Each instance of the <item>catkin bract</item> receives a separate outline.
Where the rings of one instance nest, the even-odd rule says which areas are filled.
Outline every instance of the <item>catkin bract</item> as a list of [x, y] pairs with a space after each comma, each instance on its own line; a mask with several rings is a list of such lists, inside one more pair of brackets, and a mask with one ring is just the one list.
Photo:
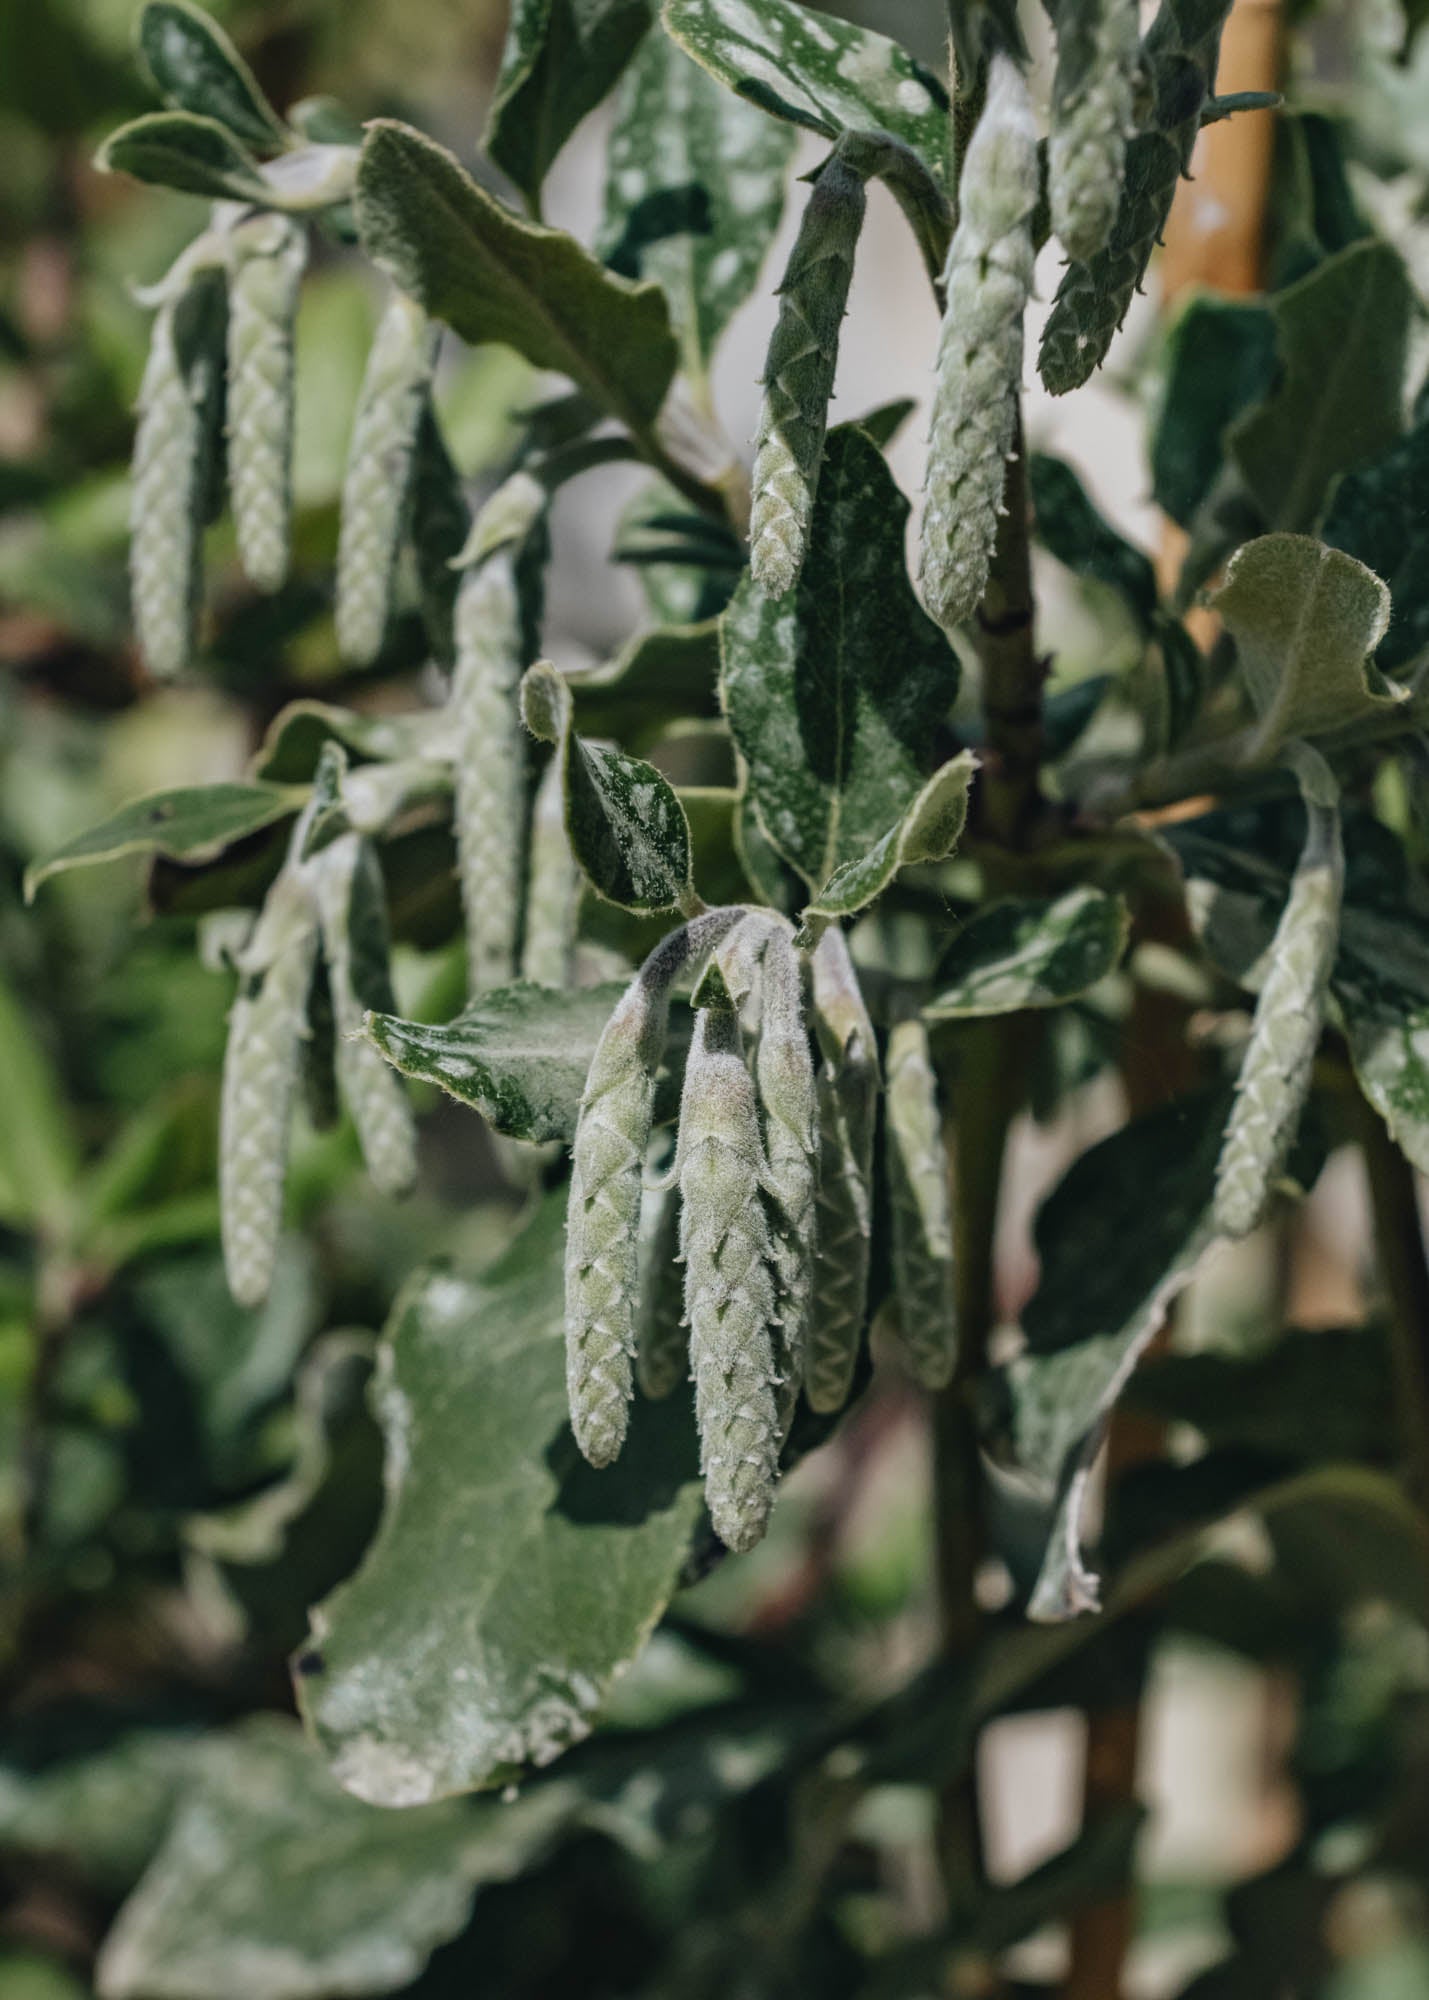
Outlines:
[[521, 969], [524, 977], [541, 984], [562, 988], [570, 983], [576, 938], [581, 878], [572, 853], [565, 825], [561, 762], [558, 754], [550, 759], [537, 788], [532, 817]]
[[1324, 999], [1336, 952], [1343, 886], [1344, 862], [1338, 808], [1307, 800], [1308, 834], [1269, 953], [1269, 968], [1260, 993], [1217, 1169], [1214, 1209], [1215, 1227], [1232, 1238], [1246, 1235], [1260, 1223], [1295, 1136], [1309, 1088], [1323, 1017]]
[[782, 596], [796, 582], [804, 562], [837, 362], [838, 344], [866, 202], [863, 179], [836, 153], [828, 160], [814, 184], [780, 289], [779, 313], [766, 358], [763, 401], [756, 440], [752, 478], [751, 567], [759, 586], [771, 596]]
[[817, 1227], [818, 1108], [817, 1087], [804, 1009], [801, 963], [790, 937], [776, 928], [766, 937], [762, 960], [760, 1032], [756, 1050], [755, 1071], [773, 1211], [772, 1257], [778, 1297], [779, 1321], [776, 1356], [779, 1379], [777, 1398], [781, 1434], [787, 1432], [802, 1383], [812, 1292]]
[[294, 407], [294, 325], [307, 251], [306, 231], [288, 217], [269, 213], [238, 224], [229, 237], [228, 319], [227, 458], [237, 543], [245, 573], [258, 589], [274, 591], [288, 573]]
[[871, 1170], [878, 1084], [877, 1058], [873, 1033], [842, 933], [832, 927], [821, 936], [811, 961], [814, 1020], [822, 1054], [817, 1081], [819, 1150], [816, 1250], [804, 1369], [805, 1393], [812, 1409], [825, 1414], [838, 1410], [848, 1398], [866, 1314], [871, 1230]]
[[885, 1102], [885, 1160], [888, 1183], [895, 1312], [898, 1338], [916, 1378], [929, 1389], [942, 1388], [952, 1375], [957, 1353], [952, 1217], [938, 1097], [926, 1030], [919, 1020], [897, 1022], [888, 1039]]
[[379, 323], [364, 373], [343, 482], [336, 584], [337, 641], [343, 659], [353, 665], [368, 665], [380, 651], [390, 614], [394, 572], [408, 513], [419, 425], [428, 400], [437, 335], [419, 306], [404, 294], [394, 293]]
[[967, 149], [960, 186], [960, 213], [945, 265], [946, 305], [940, 337], [930, 426], [925, 505], [920, 546], [920, 579], [928, 608], [946, 629], [970, 618], [984, 592], [1001, 509], [1006, 463], [1014, 443], [1023, 358], [1023, 320], [1032, 282], [1035, 253], [1032, 225], [1039, 189], [1036, 126], [1025, 81], [1016, 62], [1001, 53], [991, 63], [986, 102]]
[[1048, 170], [1052, 228], [1070, 258], [1086, 260], [1098, 253], [1107, 242], [1117, 210], [1128, 141], [1132, 135], [1139, 73], [1139, 25], [1137, 0], [1063, 0], [1057, 15], [1058, 54], [1053, 88]]
[[746, 1551], [763, 1536], [773, 1502], [780, 1440], [774, 1345], [776, 1305], [772, 1244], [763, 1193], [767, 1180], [754, 1084], [743, 1057], [738, 1019], [731, 1008], [713, 1006], [699, 1010], [686, 1068], [679, 1127], [680, 1247], [685, 1269], [685, 1301], [706, 1497], [715, 1531], [732, 1551]]
[[505, 544], [469, 567], [463, 575], [456, 605], [456, 662], [449, 703], [453, 727], [455, 826], [467, 945], [469, 991], [475, 995], [512, 980], [520, 922], [526, 802], [526, 737], [519, 718], [519, 687], [523, 666], [523, 631], [515, 551]]

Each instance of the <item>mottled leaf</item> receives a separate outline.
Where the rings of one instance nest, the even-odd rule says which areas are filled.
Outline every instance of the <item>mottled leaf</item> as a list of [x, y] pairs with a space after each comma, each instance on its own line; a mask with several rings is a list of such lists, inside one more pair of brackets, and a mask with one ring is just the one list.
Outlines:
[[140, 57], [161, 97], [173, 108], [219, 121], [245, 145], [263, 153], [283, 147], [287, 137], [282, 124], [231, 41], [212, 17], [186, 0], [148, 0], [138, 19], [136, 38]]
[[1266, 304], [1195, 293], [1177, 316], [1169, 336], [1159, 410], [1151, 440], [1153, 494], [1158, 504], [1179, 524], [1188, 529], [1197, 510], [1210, 493], [1225, 458], [1225, 433], [1236, 416], [1268, 395], [1276, 375], [1276, 323]]
[[25, 886], [27, 899], [47, 877], [73, 867], [111, 860], [131, 853], [157, 853], [176, 860], [196, 862], [217, 856], [229, 845], [297, 811], [307, 793], [290, 785], [257, 782], [204, 785], [155, 793], [136, 800], [96, 826], [76, 836], [27, 871]]
[[939, 728], [958, 690], [958, 664], [943, 635], [920, 608], [908, 580], [904, 548], [907, 506], [873, 442], [851, 426], [830, 433], [815, 504], [809, 556], [796, 589], [776, 600], [765, 596], [751, 576], [742, 582], [722, 619], [723, 695], [732, 734], [748, 768], [749, 790], [769, 840], [814, 889], [845, 863], [864, 857], [911, 803], [932, 764]]
[[1078, 576], [1090, 577], [1112, 588], [1121, 596], [1143, 628], [1148, 627], [1156, 614], [1158, 595], [1155, 573], [1149, 558], [1115, 531], [1094, 506], [1074, 470], [1062, 460], [1040, 453], [1032, 453], [1027, 464], [1037, 534], [1048, 550]]
[[931, 1020], [980, 1016], [1061, 1005], [1078, 997], [1117, 967], [1128, 936], [1128, 912], [1120, 897], [1082, 886], [1052, 901], [1012, 900], [999, 903], [975, 916], [952, 944], [938, 971], [939, 994], [922, 1011]]
[[656, 0], [514, 0], [499, 74], [484, 139], [485, 150], [530, 200], [535, 198], [551, 164], [579, 122], [605, 97], [625, 68], [651, 24]]
[[1429, 647], [1429, 421], [1420, 421], [1412, 432], [1371, 465], [1345, 476], [1335, 491], [1324, 528], [1325, 540], [1367, 565], [1387, 584], [1392, 600], [1391, 620], [1376, 657], [1386, 671], [1404, 667]]
[[360, 1571], [315, 1613], [313, 1647], [300, 1658], [299, 1693], [304, 1712], [343, 1786], [372, 1802], [408, 1806], [492, 1783], [528, 1762], [545, 1763], [587, 1732], [613, 1676], [638, 1652], [675, 1588], [700, 1505], [693, 1426], [680, 1408], [639, 1403], [618, 1464], [598, 1472], [582, 1461], [568, 1427], [564, 1361], [562, 1253], [565, 1197], [559, 1190], [546, 1198], [522, 1236], [479, 1282], [436, 1273], [416, 1279], [398, 1303], [381, 1349], [377, 1408], [388, 1439], [388, 1501], [379, 1533]]
[[928, 780], [899, 819], [863, 858], [845, 863], [831, 876], [805, 914], [835, 918], [853, 915], [882, 894], [903, 867], [940, 862], [954, 853], [966, 822], [969, 792], [978, 761], [971, 752], [964, 752], [944, 765]]
[[229, 130], [214, 119], [183, 112], [144, 114], [115, 130], [101, 147], [95, 161], [102, 171], [123, 171], [138, 180], [215, 200], [263, 201], [271, 194], [253, 158]]

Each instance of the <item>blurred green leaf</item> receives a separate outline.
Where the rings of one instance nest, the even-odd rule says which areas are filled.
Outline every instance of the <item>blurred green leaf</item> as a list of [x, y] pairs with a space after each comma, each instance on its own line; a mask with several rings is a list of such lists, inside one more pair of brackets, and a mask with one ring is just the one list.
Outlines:
[[1194, 293], [1176, 317], [1167, 341], [1164, 378], [1151, 443], [1153, 494], [1158, 504], [1181, 526], [1189, 528], [1196, 511], [1209, 495], [1225, 459], [1225, 435], [1234, 418], [1269, 395], [1276, 376], [1276, 323], [1267, 304]]
[[655, 0], [514, 0], [484, 140], [486, 152], [534, 205], [548, 170], [575, 127], [611, 90], [651, 25]]
[[183, 0], [148, 0], [138, 18], [136, 38], [140, 56], [161, 96], [175, 109], [213, 119], [226, 126], [242, 143], [262, 153], [281, 148], [288, 139], [282, 124], [232, 43], [209, 14]]
[[1157, 610], [1158, 594], [1155, 573], [1149, 558], [1112, 529], [1092, 503], [1075, 471], [1061, 459], [1034, 452], [1027, 463], [1037, 534], [1051, 553], [1077, 575], [1095, 579], [1117, 591], [1143, 629], [1150, 626]]
[[1429, 421], [1422, 421], [1381, 459], [1341, 479], [1332, 499], [1324, 530], [1325, 540], [1370, 567], [1388, 586], [1392, 604], [1390, 624], [1377, 653], [1378, 663], [1387, 671], [1407, 666], [1429, 646]]
[[132, 802], [98, 825], [84, 831], [26, 871], [25, 892], [28, 899], [45, 879], [68, 868], [116, 859], [132, 853], [157, 853], [175, 860], [195, 862], [218, 857], [229, 845], [297, 812], [306, 795], [306, 788], [268, 783], [224, 783], [157, 792]]
[[69, 1120], [64, 1090], [48, 1056], [11, 989], [0, 978], [0, 1045], [5, 1051], [5, 1088], [0, 1094], [0, 1220], [20, 1229], [35, 1224], [58, 1233], [68, 1217], [79, 1167], [78, 1150]]
[[269, 201], [274, 197], [251, 154], [231, 133], [214, 119], [185, 112], [148, 113], [120, 127], [107, 138], [97, 156], [97, 164], [103, 172], [121, 171], [142, 181], [214, 200]]
[[1116, 968], [1126, 946], [1130, 914], [1121, 898], [1084, 886], [1051, 901], [1003, 901], [976, 913], [942, 959], [936, 981], [942, 989], [922, 1010], [929, 1021], [1013, 1012], [1024, 1008], [1059, 1006], [1079, 996]]

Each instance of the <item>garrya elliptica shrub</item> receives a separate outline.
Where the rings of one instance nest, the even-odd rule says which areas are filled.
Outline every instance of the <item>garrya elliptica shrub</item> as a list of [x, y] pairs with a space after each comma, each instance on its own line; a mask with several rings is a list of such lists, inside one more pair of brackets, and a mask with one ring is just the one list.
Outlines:
[[[1414, 258], [1424, 190], [1392, 129], [1372, 144], [1266, 92], [1216, 92], [1229, 0], [1066, 0], [1020, 23], [1012, 0], [952, 0], [947, 75], [880, 32], [785, 0], [596, 0], [515, 6], [478, 171], [409, 123], [310, 98], [276, 112], [224, 32], [188, 0], [147, 0], [138, 49], [160, 104], [107, 138], [101, 166], [206, 202], [191, 240], [136, 295], [152, 317], [132, 440], [130, 587], [141, 672], [157, 681], [230, 678], [234, 621], [295, 640], [247, 777], [147, 796], [50, 854], [31, 880], [138, 848], [155, 852], [155, 906], [197, 921], [203, 962], [234, 983], [218, 1114], [220, 1241], [233, 1302], [271, 1311], [320, 1129], [384, 1198], [437, 1199], [422, 1136], [441, 1091], [479, 1113], [519, 1232], [478, 1277], [424, 1264], [397, 1298], [374, 1378], [387, 1455], [385, 1514], [360, 1569], [317, 1608], [298, 1672], [304, 1716], [348, 1791], [412, 1807], [519, 1776], [584, 1735], [679, 1586], [786, 1534], [780, 1480], [817, 1451], [847, 1479], [870, 1409], [931, 1410], [941, 1635], [920, 1679], [825, 1706], [759, 1776], [826, 1787], [845, 1832], [878, 1787], [928, 1779], [942, 1789], [951, 1936], [990, 1964], [1019, 1931], [953, 1826], [975, 1728], [1121, 1629], [1171, 1615], [1207, 1524], [1248, 1508], [1267, 1523], [1268, 1566], [1348, 1513], [1429, 1543], [1429, 1276], [1416, 1232], [1414, 1171], [1429, 1169], [1429, 884], [1424, 875], [1429, 446]], [[1289, 1257], [1301, 1201], [1338, 1145], [1368, 1161], [1378, 1290], [1364, 1330], [1398, 1383], [1396, 1426], [1336, 1448], [1259, 1378], [1239, 1418], [1155, 1349], [1181, 1294], [1227, 1244], [1268, 1230]], [[1265, 197], [1262, 294], [1194, 293], [1116, 347], [1209, 126], [1276, 115], [1278, 155]], [[1042, 448], [1048, 401], [1027, 396], [1033, 366], [1048, 394], [1145, 400], [1152, 495], [1175, 527], [1155, 561], [1100, 513], [1079, 473]], [[627, 482], [614, 553], [641, 586], [643, 622], [612, 659], [579, 663], [545, 587], [561, 557], [565, 489], [615, 468]], [[335, 508], [304, 500], [305, 302], [333, 272], [365, 286], [372, 311]], [[864, 270], [872, 226], [906, 231], [925, 354], [872, 410], [834, 415], [844, 322], [914, 311], [876, 296]], [[1038, 1278], [1013, 1332], [995, 1261], [1008, 1133], [1025, 1112], [1086, 1146], [1033, 1222]], [[1201, 1433], [1130, 1522], [1116, 1485], [1101, 1546], [1089, 1554], [1093, 1469], [1124, 1395]], [[542, 217], [546, 171], [582, 119], [604, 101], [608, 173], [595, 248]], [[735, 312], [758, 295], [772, 327], [748, 452], [722, 422], [711, 359]], [[838, 1948], [860, 1973], [767, 1990], [925, 1991], [876, 1922], [847, 1921]], [[471, 350], [524, 366], [485, 443], [447, 390]], [[775, 1937], [752, 1918], [630, 1991], [726, 1991], [739, 1940]], [[186, 1992], [117, 1956], [105, 1993]], [[1277, 1321], [1255, 1365], [1302, 1350]]]

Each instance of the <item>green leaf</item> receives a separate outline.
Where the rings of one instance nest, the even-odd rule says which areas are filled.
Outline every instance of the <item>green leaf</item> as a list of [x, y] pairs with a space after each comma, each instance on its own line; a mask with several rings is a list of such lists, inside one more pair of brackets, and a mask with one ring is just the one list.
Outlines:
[[1125, 948], [1130, 920], [1121, 898], [1084, 885], [1052, 901], [1008, 900], [977, 914], [961, 932], [942, 961], [938, 977], [943, 990], [922, 1011], [928, 1020], [965, 1018], [1061, 1005], [1078, 997], [1115, 969]]
[[1229, 449], [1265, 519], [1271, 527], [1304, 531], [1319, 520], [1335, 476], [1371, 463], [1393, 444], [1401, 432], [1405, 350], [1413, 297], [1401, 259], [1385, 244], [1368, 242], [1351, 245], [1297, 283], [1270, 297], [1283, 373], [1267, 399], [1240, 415], [1228, 435]]
[[720, 627], [713, 618], [690, 626], [659, 626], [636, 636], [614, 660], [588, 669], [577, 669], [566, 677], [582, 728], [639, 747], [665, 733], [672, 722], [719, 715]]
[[214, 200], [271, 201], [272, 193], [252, 156], [227, 128], [214, 119], [183, 112], [144, 114], [117, 129], [104, 143], [95, 159], [101, 172], [122, 171], [139, 180]]
[[[608, 258], [630, 245], [640, 274], [661, 283], [690, 370], [701, 375], [719, 336], [752, 289], [784, 208], [786, 171], [796, 139], [793, 131], [725, 93], [659, 29], [647, 37], [622, 85], [608, 149], [602, 246]], [[660, 217], [678, 197], [699, 210], [705, 227], [652, 235]]]
[[254, 778], [278, 785], [308, 785], [315, 774], [324, 745], [331, 740], [350, 753], [353, 761], [395, 762], [416, 758], [440, 758], [446, 722], [440, 710], [390, 714], [356, 712], [306, 698], [286, 705], [271, 722], [251, 765]]
[[1143, 629], [1150, 627], [1159, 603], [1155, 572], [1149, 559], [1114, 530], [1094, 506], [1073, 469], [1065, 461], [1035, 452], [1029, 456], [1028, 470], [1037, 534], [1052, 554], [1076, 574], [1108, 585], [1122, 597]]
[[598, 895], [626, 909], [653, 914], [685, 905], [693, 892], [689, 822], [671, 785], [654, 766], [615, 747], [582, 737], [572, 726], [572, 701], [561, 675], [548, 663], [540, 662], [528, 670], [521, 689], [523, 715], [533, 733], [558, 745], [562, 763], [566, 829], [575, 859]]
[[0, 1765], [0, 1839], [8, 1852], [63, 1866], [67, 1872], [114, 1900], [130, 1891], [162, 1841], [179, 1795], [213, 1744], [191, 1730], [155, 1728], [133, 1730], [90, 1754], [64, 1757], [36, 1771], [19, 1762]]
[[809, 556], [796, 589], [777, 599], [766, 598], [751, 576], [744, 579], [722, 618], [723, 698], [732, 733], [748, 769], [749, 790], [766, 834], [780, 854], [816, 889], [842, 864], [862, 859], [909, 806], [927, 774], [939, 727], [957, 694], [958, 666], [945, 638], [919, 605], [907, 577], [904, 536], [908, 507], [875, 445], [858, 430], [842, 426], [829, 435], [814, 508]]
[[1196, 512], [1212, 490], [1225, 458], [1225, 434], [1233, 419], [1268, 396], [1276, 376], [1276, 323], [1266, 304], [1197, 294], [1179, 311], [1168, 338], [1160, 406], [1151, 441], [1153, 493], [1158, 504], [1181, 526], [1189, 528]]
[[656, 284], [633, 285], [606, 272], [571, 235], [516, 219], [471, 179], [448, 152], [408, 127], [380, 119], [369, 126], [358, 174], [357, 211], [364, 244], [370, 256], [431, 313], [473, 344], [503, 341], [536, 366], [565, 374], [638, 435], [648, 435], [675, 370], [678, 353], [663, 295]]
[[263, 153], [280, 149], [288, 141], [284, 127], [227, 35], [207, 13], [183, 0], [149, 0], [140, 13], [136, 33], [138, 51], [159, 93], [172, 108], [218, 121], [245, 145]]
[[1290, 739], [1317, 735], [1384, 714], [1408, 698], [1408, 690], [1388, 682], [1366, 663], [1389, 626], [1390, 595], [1378, 577], [1352, 558], [1305, 535], [1272, 534], [1243, 545], [1231, 560], [1224, 585], [1212, 601], [1237, 644], [1237, 655], [1259, 723], [1246, 755], [1249, 762], [1268, 760]]
[[1386, 671], [1406, 666], [1429, 647], [1429, 421], [1422, 421], [1384, 456], [1361, 471], [1346, 474], [1335, 491], [1324, 528], [1325, 540], [1371, 568], [1388, 586], [1392, 601], [1391, 621], [1376, 657]]
[[776, 116], [833, 138], [843, 131], [884, 130], [912, 147], [939, 181], [944, 181], [949, 136], [947, 98], [940, 82], [897, 44], [873, 31], [783, 0], [665, 0], [663, 19], [667, 32], [722, 84]]
[[488, 154], [533, 204], [549, 167], [579, 122], [606, 96], [630, 61], [652, 21], [655, 0], [514, 0], [496, 88], [483, 143]]
[[843, 864], [832, 876], [807, 910], [806, 916], [847, 917], [865, 907], [883, 893], [903, 867], [940, 862], [954, 853], [966, 823], [969, 793], [978, 759], [967, 750], [946, 764], [928, 780], [896, 823], [863, 858]]
[[79, 1168], [78, 1150], [70, 1125], [62, 1086], [49, 1057], [8, 985], [0, 978], [0, 1046], [5, 1052], [5, 1087], [0, 1096], [0, 1222], [20, 1229], [37, 1222], [58, 1233], [68, 1216]]
[[182, 1801], [163, 1845], [104, 1940], [97, 1983], [109, 2000], [251, 1999], [259, 1994], [309, 2000], [403, 1988], [418, 1976], [434, 1948], [463, 1929], [476, 1887], [513, 1876], [538, 1858], [570, 1806], [556, 1791], [536, 1792], [512, 1805], [441, 1803], [404, 1813], [379, 1813], [343, 1792], [294, 1724], [258, 1715], [211, 1744], [197, 1783]]
[[132, 853], [157, 853], [176, 860], [196, 862], [216, 857], [229, 845], [297, 811], [306, 795], [292, 786], [267, 783], [222, 783], [153, 793], [132, 802], [106, 820], [73, 838], [27, 871], [24, 888], [28, 900], [47, 877], [73, 867], [111, 860]]
[[546, 1762], [587, 1733], [612, 1677], [638, 1652], [674, 1590], [700, 1509], [693, 1424], [677, 1407], [639, 1402], [618, 1464], [595, 1472], [580, 1457], [566, 1421], [562, 1259], [565, 1195], [556, 1190], [498, 1264], [476, 1283], [440, 1273], [419, 1278], [403, 1294], [383, 1340], [378, 1408], [388, 1438], [387, 1505], [380, 1531], [359, 1573], [314, 1613], [314, 1650], [300, 1658], [300, 1705], [342, 1784], [376, 1804], [411, 1805], [493, 1783], [529, 1761]]
[[574, 1133], [579, 1102], [597, 1040], [625, 987], [617, 981], [560, 993], [525, 981], [486, 993], [446, 1024], [430, 1025], [379, 1014], [369, 1016], [365, 1030], [386, 1059], [413, 1079], [432, 1083], [479, 1111], [495, 1131], [516, 1139], [569, 1141]]

